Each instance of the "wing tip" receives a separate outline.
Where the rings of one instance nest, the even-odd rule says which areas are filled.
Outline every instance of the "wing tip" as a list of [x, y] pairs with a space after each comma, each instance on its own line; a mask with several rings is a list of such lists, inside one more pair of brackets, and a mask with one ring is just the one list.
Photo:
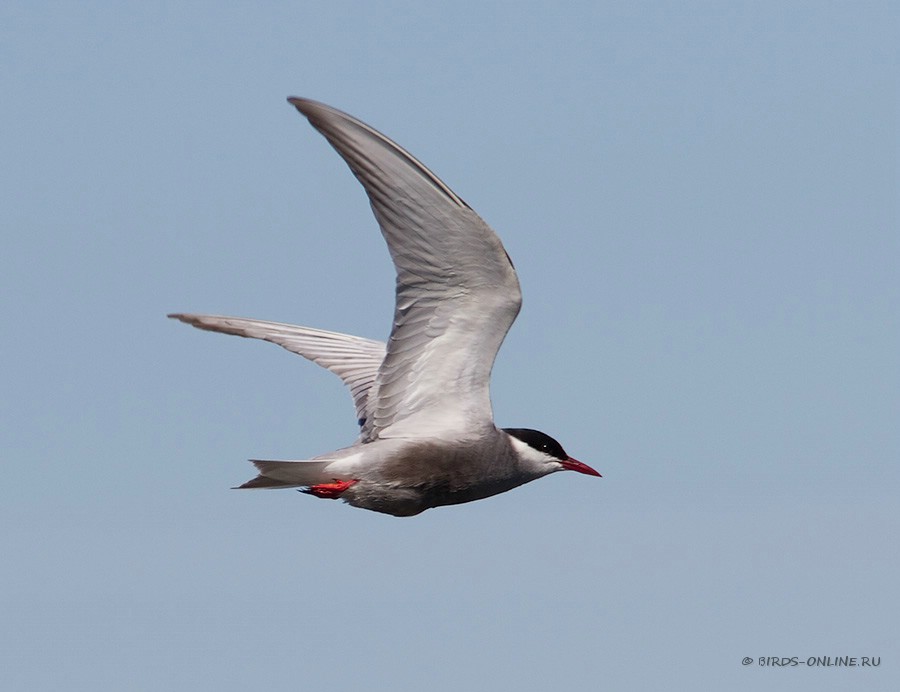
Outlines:
[[335, 109], [321, 102], [306, 98], [292, 96], [287, 98], [287, 102], [299, 111], [303, 115], [308, 118], [314, 117], [317, 113], [330, 112], [340, 112]]
[[166, 315], [168, 318], [177, 320], [181, 322], [197, 328], [208, 331], [220, 331], [207, 324], [211, 316], [186, 313], [171, 313]]
[[[452, 202], [462, 208], [472, 211], [471, 207], [426, 166], [393, 140], [368, 124], [345, 112], [321, 102], [305, 98], [291, 96], [286, 99], [292, 105], [304, 116], [308, 119], [312, 126], [321, 132], [337, 150], [359, 177], [359, 171], [353, 161], [353, 157], [348, 158], [346, 143], [342, 143], [339, 138], [341, 127], [335, 123], [336, 119], [360, 129], [392, 151], [432, 184], [435, 188]], [[361, 177], [360, 179], [369, 192], [368, 187]]]

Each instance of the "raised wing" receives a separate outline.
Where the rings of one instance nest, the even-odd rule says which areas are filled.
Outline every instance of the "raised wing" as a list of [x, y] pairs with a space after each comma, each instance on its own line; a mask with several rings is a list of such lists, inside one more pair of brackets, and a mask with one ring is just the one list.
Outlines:
[[367, 419], [370, 415], [367, 409], [369, 393], [385, 355], [385, 344], [382, 342], [339, 333], [280, 323], [242, 318], [206, 315], [184, 314], [171, 314], [167, 316], [176, 319], [201, 329], [268, 341], [306, 358], [338, 375], [351, 391], [359, 424], [365, 432], [369, 427]]
[[295, 97], [289, 100], [342, 156], [365, 189], [395, 265], [397, 276], [394, 322], [385, 357], [370, 393], [371, 428], [368, 438], [477, 435], [481, 426], [493, 425], [488, 385], [495, 356], [521, 305], [521, 293], [515, 271], [497, 235], [469, 206], [412, 155], [366, 124], [327, 105]]

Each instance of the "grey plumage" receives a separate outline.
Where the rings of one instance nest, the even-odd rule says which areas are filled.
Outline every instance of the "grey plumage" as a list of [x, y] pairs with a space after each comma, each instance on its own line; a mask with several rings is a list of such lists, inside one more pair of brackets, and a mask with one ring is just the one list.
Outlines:
[[521, 306], [521, 294], [515, 270], [498, 237], [470, 207], [412, 155], [366, 124], [325, 104], [294, 98], [288, 100], [326, 137], [364, 187], [396, 268], [396, 301], [392, 330], [387, 343], [299, 326], [242, 318], [178, 313], [169, 316], [202, 329], [270, 341], [333, 371], [351, 390], [361, 433], [354, 445], [305, 461], [253, 461], [260, 474], [240, 488], [305, 487], [320, 497], [338, 497], [355, 506], [401, 516], [413, 515], [431, 507], [482, 499], [564, 468], [598, 476], [597, 472], [565, 454], [558, 443], [542, 433], [526, 429], [497, 430], [493, 422], [489, 391], [490, 373], [498, 350]]

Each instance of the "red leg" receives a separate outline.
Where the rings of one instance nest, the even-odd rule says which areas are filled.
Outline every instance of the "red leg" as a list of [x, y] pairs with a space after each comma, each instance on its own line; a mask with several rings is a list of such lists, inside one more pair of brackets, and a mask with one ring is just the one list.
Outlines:
[[314, 495], [319, 498], [332, 499], [337, 499], [349, 488], [358, 482], [356, 479], [347, 481], [342, 481], [335, 479], [335, 483], [318, 484], [307, 488], [301, 489], [301, 492]]

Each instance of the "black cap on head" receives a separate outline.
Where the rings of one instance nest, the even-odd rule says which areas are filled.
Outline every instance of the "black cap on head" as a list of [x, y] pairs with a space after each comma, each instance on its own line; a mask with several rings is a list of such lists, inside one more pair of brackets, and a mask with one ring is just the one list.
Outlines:
[[503, 431], [525, 443], [535, 449], [563, 461], [570, 459], [558, 441], [548, 435], [539, 431], [531, 429], [511, 428], [503, 428]]

